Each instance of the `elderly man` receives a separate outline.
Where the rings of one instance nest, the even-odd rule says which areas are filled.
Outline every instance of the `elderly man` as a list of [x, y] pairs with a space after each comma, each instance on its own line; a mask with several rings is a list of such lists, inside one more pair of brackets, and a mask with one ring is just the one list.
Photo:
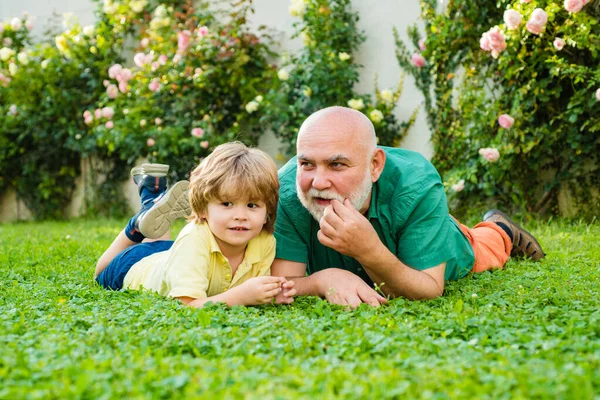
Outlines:
[[[314, 113], [301, 126], [297, 141], [297, 155], [280, 170], [281, 190], [275, 232], [277, 242], [276, 259], [271, 269], [273, 275], [283, 276], [294, 281], [298, 295], [318, 295], [333, 303], [355, 307], [362, 303], [378, 306], [387, 300], [375, 291], [375, 284], [385, 295], [427, 300], [442, 295], [445, 280], [461, 278], [470, 272], [479, 272], [494, 268], [502, 268], [510, 256], [526, 256], [536, 260], [545, 255], [535, 238], [498, 210], [487, 212], [483, 221], [471, 229], [459, 223], [449, 214], [443, 185], [434, 166], [418, 153], [402, 149], [377, 147], [373, 124], [361, 112], [342, 107], [330, 107]], [[278, 302], [289, 303], [294, 299], [279, 297]]]

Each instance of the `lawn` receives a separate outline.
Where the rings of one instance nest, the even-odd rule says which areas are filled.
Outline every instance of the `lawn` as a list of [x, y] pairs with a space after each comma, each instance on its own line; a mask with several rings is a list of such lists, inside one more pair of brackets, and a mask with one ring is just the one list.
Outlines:
[[96, 259], [124, 225], [124, 221], [80, 220], [75, 221], [0, 225], [0, 399], [43, 398], [247, 398], [275, 399], [302, 398], [547, 398], [599, 399], [600, 391], [600, 225], [561, 221], [529, 223], [548, 254], [541, 263], [511, 260], [503, 270], [470, 276], [458, 282], [447, 284], [444, 297], [432, 301], [414, 302], [397, 299], [377, 310], [364, 305], [351, 312], [313, 297], [298, 299], [292, 306], [234, 307], [215, 305], [197, 311], [151, 293], [105, 291], [91, 282]]

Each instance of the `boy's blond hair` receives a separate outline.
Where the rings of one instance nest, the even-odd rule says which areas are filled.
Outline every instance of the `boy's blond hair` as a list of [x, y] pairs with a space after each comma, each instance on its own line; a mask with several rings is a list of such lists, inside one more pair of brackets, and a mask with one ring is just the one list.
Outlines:
[[241, 142], [233, 142], [220, 145], [193, 170], [190, 177], [189, 200], [195, 218], [200, 221], [200, 216], [206, 213], [208, 202], [215, 200], [235, 199], [246, 195], [252, 201], [261, 201], [265, 203], [267, 214], [267, 221], [262, 229], [273, 234], [279, 196], [279, 183], [276, 166], [272, 159], [264, 152], [255, 148], [249, 148]]

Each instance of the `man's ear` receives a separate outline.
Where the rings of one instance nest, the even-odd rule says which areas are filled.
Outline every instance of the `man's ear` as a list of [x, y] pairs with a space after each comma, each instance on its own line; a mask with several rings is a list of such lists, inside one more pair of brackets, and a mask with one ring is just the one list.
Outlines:
[[377, 148], [374, 152], [371, 161], [371, 166], [370, 164], [372, 182], [376, 182], [379, 178], [384, 169], [386, 158], [385, 152], [381, 148]]

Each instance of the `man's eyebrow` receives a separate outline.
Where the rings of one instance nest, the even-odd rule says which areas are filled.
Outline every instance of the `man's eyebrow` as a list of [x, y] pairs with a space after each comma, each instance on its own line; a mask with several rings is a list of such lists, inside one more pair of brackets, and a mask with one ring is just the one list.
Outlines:
[[326, 160], [326, 162], [330, 163], [342, 161], [350, 162], [350, 159], [344, 155], [342, 154], [339, 154], [335, 155]]
[[[333, 155], [333, 156], [323, 161], [327, 163], [332, 163], [341, 161], [350, 162], [350, 159], [346, 156], [342, 154]], [[298, 160], [306, 161], [310, 162], [314, 161], [312, 159], [303, 154], [299, 154], [297, 157]]]

